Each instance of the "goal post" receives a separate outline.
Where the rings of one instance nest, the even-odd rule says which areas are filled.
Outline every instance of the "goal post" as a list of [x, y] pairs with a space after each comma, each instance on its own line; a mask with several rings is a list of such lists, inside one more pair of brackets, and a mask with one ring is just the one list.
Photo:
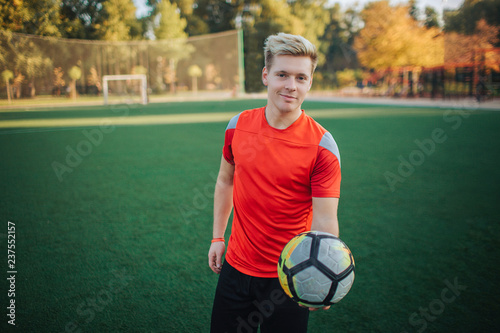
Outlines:
[[[131, 88], [133, 93], [138, 91], [140, 98], [140, 104], [146, 105], [148, 103], [147, 90], [147, 76], [144, 74], [128, 74], [124, 75], [103, 75], [103, 87], [104, 105], [108, 105], [110, 103], [109, 86], [109, 81], [125, 81], [125, 83], [130, 82], [134, 80], [139, 81], [139, 85], [134, 85], [136, 86]], [[126, 94], [128, 95], [129, 91], [125, 89]]]
[[[146, 104], [156, 97], [160, 100], [181, 97], [182, 99], [197, 95], [196, 99], [232, 98], [245, 91], [243, 48], [243, 30], [233, 30], [178, 39], [115, 41], [72, 39], [30, 35], [5, 31], [0, 26], [0, 73], [7, 71], [13, 72], [15, 77], [10, 79], [10, 85], [16, 82], [15, 99], [30, 98], [30, 103], [37, 104], [33, 96], [52, 96], [56, 105], [69, 91], [68, 86], [71, 80], [72, 88], [77, 92], [75, 103], [94, 101], [101, 104]], [[7, 102], [8, 98], [5, 81], [0, 76], [0, 103]], [[73, 86], [69, 73], [75, 68], [82, 72]], [[31, 66], [31, 61], [36, 61], [44, 66]], [[29, 88], [27, 80], [22, 78], [29, 78]]]

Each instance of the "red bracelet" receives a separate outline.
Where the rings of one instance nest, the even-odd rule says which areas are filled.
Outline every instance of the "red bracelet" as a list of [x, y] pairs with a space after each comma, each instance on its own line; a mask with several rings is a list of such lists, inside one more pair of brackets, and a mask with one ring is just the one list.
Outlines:
[[220, 242], [225, 242], [225, 239], [223, 238], [213, 238], [211, 242], [211, 243]]

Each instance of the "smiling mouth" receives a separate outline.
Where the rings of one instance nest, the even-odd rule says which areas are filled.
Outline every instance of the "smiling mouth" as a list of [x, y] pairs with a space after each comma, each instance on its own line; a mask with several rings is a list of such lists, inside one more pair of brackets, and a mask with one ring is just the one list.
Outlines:
[[280, 96], [286, 99], [297, 99], [296, 97], [288, 95], [282, 94], [280, 94]]

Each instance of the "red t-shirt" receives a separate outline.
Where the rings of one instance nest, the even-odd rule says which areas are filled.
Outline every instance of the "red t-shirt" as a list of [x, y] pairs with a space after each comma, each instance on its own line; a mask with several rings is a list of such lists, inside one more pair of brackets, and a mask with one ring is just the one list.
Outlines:
[[339, 151], [333, 137], [320, 125], [302, 111], [301, 116], [291, 125], [283, 130], [273, 128], [267, 122], [265, 115], [265, 107], [242, 112], [231, 120], [226, 128], [223, 155], [226, 160], [235, 166], [233, 196], [234, 212], [231, 234], [225, 259], [235, 268], [246, 275], [261, 277], [277, 277], [277, 264], [281, 251], [289, 240], [299, 233], [310, 230], [312, 219], [312, 197], [339, 197], [341, 176]]

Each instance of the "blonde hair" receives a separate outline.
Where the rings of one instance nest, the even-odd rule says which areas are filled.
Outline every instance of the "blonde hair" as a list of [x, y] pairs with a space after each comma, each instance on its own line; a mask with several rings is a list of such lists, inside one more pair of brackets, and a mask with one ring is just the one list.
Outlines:
[[316, 47], [309, 41], [302, 36], [283, 33], [278, 33], [278, 34], [269, 36], [266, 40], [264, 45], [265, 67], [269, 70], [272, 65], [274, 57], [278, 55], [306, 56], [311, 57], [312, 65], [311, 73], [313, 73], [317, 65], [318, 57]]

